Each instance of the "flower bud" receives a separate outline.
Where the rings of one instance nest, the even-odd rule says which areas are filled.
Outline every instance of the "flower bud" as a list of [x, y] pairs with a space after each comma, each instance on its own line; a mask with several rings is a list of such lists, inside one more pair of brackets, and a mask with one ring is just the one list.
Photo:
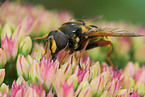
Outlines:
[[125, 75], [133, 77], [135, 73], [135, 71], [134, 64], [132, 62], [128, 62], [124, 70], [124, 73]]
[[28, 77], [30, 66], [29, 64], [23, 55], [19, 55], [17, 61], [16, 65], [17, 69], [18, 76], [22, 76], [21, 75], [25, 78], [23, 79], [26, 79], [27, 81]]
[[67, 62], [66, 64], [65, 62], [65, 64], [61, 66], [61, 69], [64, 73], [67, 80], [70, 75], [71, 75], [72, 71], [72, 67], [71, 64]]
[[52, 83], [56, 93], [58, 93], [58, 92], [63, 84], [64, 84], [66, 79], [65, 78], [64, 72], [60, 69], [59, 68], [55, 74], [53, 81], [53, 83]]
[[24, 76], [19, 76], [16, 82], [16, 83], [18, 86], [21, 85], [21, 84], [26, 82], [23, 77]]
[[129, 76], [125, 76], [123, 79], [122, 83], [122, 87], [126, 89], [130, 89], [133, 88], [133, 87], [135, 83], [133, 78]]
[[128, 96], [128, 92], [127, 89], [122, 89], [117, 92], [117, 97], [127, 97]]
[[52, 93], [52, 89], [50, 89], [48, 95], [47, 93], [47, 97], [54, 97], [54, 93]]
[[[29, 87], [27, 90], [27, 92], [26, 92], [24, 97], [40, 97], [35, 90]], [[16, 92], [18, 93], [20, 92]], [[45, 97], [44, 95], [43, 97]], [[19, 94], [17, 94], [17, 95], [18, 95]]]
[[3, 49], [1, 47], [0, 49], [0, 68], [4, 67], [7, 61], [7, 58], [5, 53]]
[[[87, 73], [86, 74], [87, 70], [85, 69], [80, 69], [82, 70], [77, 70], [78, 72], [77, 73], [78, 79], [78, 83], [81, 83], [84, 79], [84, 77]], [[76, 67], [76, 69], [77, 69], [77, 68]]]
[[141, 69], [142, 70], [140, 70], [136, 73], [134, 79], [135, 77], [135, 81], [143, 81], [145, 84], [145, 66], [142, 66]]
[[73, 73], [76, 67], [77, 61], [76, 62], [76, 58], [73, 54], [72, 59], [72, 65], [71, 63], [72, 67], [72, 71]]
[[36, 62], [38, 61], [34, 60], [29, 70], [29, 75], [30, 81], [31, 83], [35, 82], [36, 84], [39, 80], [43, 80], [41, 78], [40, 65]]
[[78, 82], [78, 78], [76, 74], [74, 74], [70, 76], [69, 77], [67, 81], [67, 82], [69, 86], [72, 82], [73, 83], [73, 87], [75, 91], [77, 88]]
[[3, 83], [0, 88], [0, 96], [3, 97], [9, 97], [9, 86], [7, 86], [7, 85]]
[[89, 76], [90, 78], [89, 74], [90, 76], [89, 71], [87, 71], [84, 76], [82, 81], [88, 81], [89, 83]]
[[91, 86], [90, 85], [87, 81], [82, 81], [79, 85], [75, 93], [75, 95], [77, 95], [84, 89]]
[[145, 92], [145, 83], [142, 81], [137, 81], [137, 82], [134, 87], [135, 90], [139, 89], [138, 90], [138, 94], [141, 94], [141, 92], [144, 96]]
[[39, 63], [45, 51], [44, 46], [42, 44], [34, 43], [34, 45], [31, 55], [33, 59], [37, 60], [38, 64]]
[[[51, 64], [50, 60], [48, 60], [46, 59], [45, 61], [43, 57], [40, 64], [41, 68], [40, 66], [41, 71], [41, 75], [42, 81], [40, 79], [41, 84], [44, 84], [43, 88], [46, 90], [50, 89], [51, 86], [54, 79], [55, 73], [55, 69], [54, 65]], [[49, 62], [48, 63], [48, 61], [49, 61]], [[46, 78], [46, 76], [47, 76], [47, 77]], [[44, 86], [45, 86], [45, 87], [44, 88]]]
[[57, 94], [58, 97], [74, 97], [74, 93], [73, 84], [72, 84], [69, 86], [66, 81], [59, 90], [59, 92]]
[[101, 95], [100, 97], [112, 97], [107, 94], [109, 94], [108, 91], [105, 90]]
[[108, 82], [106, 86], [106, 90], [107, 90], [110, 96], [115, 96], [118, 90], [119, 91], [121, 89], [122, 85], [121, 80], [116, 79], [112, 79], [114, 80]]
[[28, 36], [26, 37], [20, 42], [19, 47], [19, 53], [24, 54], [22, 55], [26, 55], [30, 53], [32, 46], [32, 41], [30, 37]]
[[9, 40], [12, 34], [12, 31], [10, 26], [7, 24], [5, 24], [2, 30], [3, 35], [6, 36], [6, 34]]
[[12, 34], [12, 39], [15, 40], [19, 41], [19, 42], [23, 39], [25, 35], [23, 34], [25, 34], [23, 29], [20, 24], [14, 31], [13, 36]]
[[86, 87], [88, 88], [84, 88], [80, 93], [78, 97], [92, 97], [92, 92], [91, 87]]
[[[43, 91], [43, 85], [41, 85], [39, 86], [34, 84], [33, 86], [32, 84], [32, 90], [33, 88], [32, 92], [32, 96], [33, 95], [33, 91], [35, 93], [34, 91], [36, 91], [37, 94], [35, 94], [39, 96], [38, 97], [45, 97], [46, 93], [44, 89]], [[25, 96], [28, 97], [33, 97], [31, 96]], [[36, 97], [38, 96], [34, 96], [35, 97]]]
[[142, 94], [138, 94], [138, 88], [135, 92], [134, 88], [133, 91], [130, 92], [130, 96], [128, 97], [142, 97]]
[[12, 60], [14, 60], [17, 54], [18, 50], [18, 41], [16, 41], [14, 40], [13, 42], [12, 38], [12, 36], [9, 40], [6, 34], [5, 38], [3, 34], [2, 33], [1, 42], [2, 42], [1, 47], [5, 52], [5, 53], [7, 57], [7, 61]]
[[95, 64], [90, 67], [90, 81], [92, 81], [99, 73], [100, 75], [101, 70], [99, 62], [96, 62]]
[[5, 76], [5, 69], [0, 69], [0, 85], [3, 81]]
[[30, 66], [33, 62], [33, 58], [29, 55], [28, 56], [27, 54], [26, 59]]
[[[17, 85], [15, 79], [12, 85], [11, 93], [10, 97], [24, 97], [24, 96], [26, 92], [25, 90], [28, 90], [29, 85], [27, 84], [29, 83], [22, 83], [19, 85]], [[24, 87], [25, 87], [25, 88], [24, 89]]]
[[92, 88], [92, 95], [96, 96], [99, 95], [100, 95], [100, 94], [103, 90], [107, 82], [108, 78], [107, 73], [105, 73], [100, 75], [99, 75], [94, 78], [91, 82], [90, 84]]

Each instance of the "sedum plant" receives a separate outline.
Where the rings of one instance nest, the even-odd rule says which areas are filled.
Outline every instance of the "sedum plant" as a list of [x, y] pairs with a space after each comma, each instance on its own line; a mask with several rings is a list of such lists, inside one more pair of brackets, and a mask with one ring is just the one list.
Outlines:
[[[145, 54], [144, 48], [145, 46], [145, 38], [113, 38], [114, 44], [114, 48], [113, 53], [111, 58], [116, 66], [124, 66], [114, 69], [106, 63], [104, 59], [107, 51], [107, 49], [100, 48], [96, 48], [92, 50], [86, 52], [82, 57], [80, 61], [81, 69], [79, 68], [77, 58], [79, 52], [69, 55], [64, 61], [59, 68], [59, 63], [61, 58], [66, 52], [64, 51], [60, 52], [56, 61], [54, 63], [51, 59], [51, 55], [49, 51], [48, 52], [47, 57], [42, 57], [45, 50], [44, 45], [45, 41], [33, 41], [32, 38], [45, 35], [51, 30], [58, 27], [62, 23], [69, 20], [72, 16], [66, 12], [59, 12], [46, 10], [41, 6], [36, 7], [28, 5], [22, 6], [15, 3], [6, 2], [0, 9], [0, 67], [0, 97], [36, 97], [145, 97], [145, 66], [140, 64], [145, 64], [144, 56]], [[140, 33], [145, 32], [145, 29], [142, 27], [138, 27], [132, 26], [131, 28], [140, 32]], [[116, 23], [122, 27], [126, 27], [124, 23]], [[107, 25], [109, 23], [97, 22], [101, 24]], [[18, 16], [16, 14], [19, 12]]]

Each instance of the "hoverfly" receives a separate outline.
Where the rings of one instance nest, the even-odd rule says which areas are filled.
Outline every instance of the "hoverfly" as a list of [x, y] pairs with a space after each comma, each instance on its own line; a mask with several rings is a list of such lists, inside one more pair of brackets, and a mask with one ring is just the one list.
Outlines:
[[[49, 48], [51, 52], [53, 62], [54, 61], [55, 61], [57, 57], [59, 51], [63, 50], [64, 48], [67, 52], [66, 55], [64, 55], [60, 61], [60, 66], [61, 64], [61, 62], [65, 59], [68, 54], [71, 54], [75, 52], [76, 51], [81, 51], [80, 58], [79, 56], [79, 61], [80, 63], [80, 59], [84, 51], [87, 50], [97, 47], [104, 47], [109, 46], [110, 48], [110, 49], [106, 57], [110, 65], [113, 66], [113, 64], [109, 57], [110, 56], [112, 51], [112, 47], [113, 45], [108, 36], [121, 37], [134, 37], [145, 36], [144, 34], [141, 34], [124, 29], [119, 28], [115, 27], [106, 26], [98, 27], [94, 25], [86, 25], [84, 21], [80, 20], [75, 20], [77, 21], [72, 21], [64, 23], [58, 28], [57, 29], [52, 31], [48, 34], [42, 37], [34, 38], [34, 40], [38, 39], [42, 39], [47, 38], [47, 41], [45, 47], [45, 51], [44, 55], [48, 54], [47, 53], [47, 49]], [[80, 64], [79, 67], [81, 68]]]

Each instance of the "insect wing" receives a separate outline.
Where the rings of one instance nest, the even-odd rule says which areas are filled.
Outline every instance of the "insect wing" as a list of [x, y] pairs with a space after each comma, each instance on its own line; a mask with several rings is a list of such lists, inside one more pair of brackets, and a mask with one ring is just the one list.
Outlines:
[[145, 36], [145, 34], [142, 34], [138, 33], [128, 30], [116, 27], [106, 26], [101, 26], [103, 27], [99, 27], [96, 31], [93, 30], [85, 34], [85, 35], [90, 36], [98, 36], [102, 35], [103, 36], [107, 36], [122, 37], [134, 37]]

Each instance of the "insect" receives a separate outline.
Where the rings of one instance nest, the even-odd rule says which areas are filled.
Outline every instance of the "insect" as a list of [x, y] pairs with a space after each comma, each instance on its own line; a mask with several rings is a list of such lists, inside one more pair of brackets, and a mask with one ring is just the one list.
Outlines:
[[[49, 48], [51, 52], [53, 62], [54, 61], [55, 61], [57, 57], [58, 53], [59, 52], [64, 49], [67, 51], [66, 55], [64, 55], [60, 61], [60, 64], [65, 59], [68, 54], [71, 54], [77, 51], [81, 51], [79, 59], [78, 59], [80, 63], [80, 59], [84, 51], [87, 50], [97, 47], [105, 47], [109, 46], [110, 48], [108, 53], [106, 57], [108, 61], [111, 66], [114, 66], [112, 62], [109, 57], [110, 56], [112, 51], [112, 47], [113, 45], [108, 36], [121, 37], [134, 37], [145, 36], [144, 34], [142, 34], [131, 31], [128, 30], [115, 27], [106, 26], [98, 27], [94, 25], [86, 25], [84, 21], [82, 20], [75, 20], [77, 21], [72, 21], [64, 23], [58, 28], [57, 29], [52, 31], [48, 34], [42, 37], [41, 37], [34, 38], [34, 40], [39, 39], [43, 39], [47, 38], [47, 41], [45, 47], [45, 51], [44, 55], [48, 54], [47, 53], [47, 49]], [[79, 67], [81, 68], [80, 64]]]

